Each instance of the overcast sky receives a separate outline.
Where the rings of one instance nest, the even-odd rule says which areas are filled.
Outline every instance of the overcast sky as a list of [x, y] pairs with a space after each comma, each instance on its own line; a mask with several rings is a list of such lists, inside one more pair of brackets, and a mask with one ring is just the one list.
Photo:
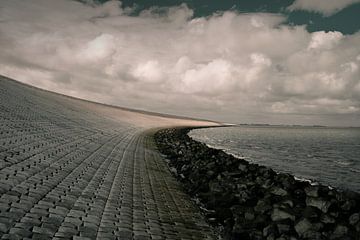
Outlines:
[[175, 1], [175, 5], [170, 6], [163, 1], [108, 1], [31, 0], [0, 0], [0, 74], [42, 88], [86, 99], [122, 106], [159, 112], [218, 120], [234, 123], [311, 124], [351, 126], [360, 126], [360, 33], [359, 0], [274, 0], [272, 5], [263, 0], [243, 2], [237, 5], [232, 1], [223, 1], [222, 5], [214, 1]]

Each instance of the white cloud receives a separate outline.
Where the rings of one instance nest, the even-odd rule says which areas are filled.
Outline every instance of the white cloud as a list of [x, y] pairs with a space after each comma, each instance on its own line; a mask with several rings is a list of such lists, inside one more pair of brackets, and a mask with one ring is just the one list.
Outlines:
[[330, 49], [340, 42], [343, 37], [342, 33], [338, 32], [330, 32], [318, 31], [320, 32], [315, 32], [311, 34], [311, 40], [309, 44], [308, 49]]
[[360, 2], [360, 0], [297, 0], [287, 8], [291, 11], [298, 10], [303, 10], [317, 12], [322, 14], [326, 16], [328, 16], [332, 15], [353, 4], [358, 3]]
[[[280, 25], [285, 21], [284, 16], [264, 13], [246, 14], [227, 12], [204, 18], [191, 19], [193, 12], [185, 5], [172, 8], [152, 9], [145, 11], [137, 17], [128, 16], [132, 9], [122, 9], [119, 1], [111, 1], [104, 5], [87, 5], [65, 0], [1, 0], [0, 5], [0, 73], [40, 87], [89, 99], [120, 105], [151, 110], [219, 119], [236, 122], [255, 114], [269, 117], [273, 114], [282, 114], [280, 121], [294, 120], [288, 114], [360, 114], [360, 47], [360, 33], [345, 36], [338, 32], [322, 32], [308, 33], [304, 26], [293, 27]], [[315, 121], [329, 121], [324, 117]]]
[[224, 93], [231, 91], [236, 83], [234, 76], [234, 71], [232, 64], [222, 59], [216, 59], [207, 64], [202, 64], [198, 65], [194, 68], [187, 69], [181, 77], [181, 87], [180, 89], [186, 93], [207, 94], [213, 94], [217, 95], [219, 92]]
[[151, 60], [144, 63], [141, 63], [134, 68], [132, 72], [132, 75], [136, 78], [143, 81], [153, 83], [157, 83], [161, 81], [163, 77], [163, 73], [158, 61], [154, 60]]
[[102, 34], [97, 37], [94, 38], [96, 39], [91, 40], [81, 49], [80, 50], [77, 56], [79, 60], [79, 61], [92, 62], [97, 62], [105, 60], [113, 55], [116, 51], [116, 40], [112, 35], [108, 34]]

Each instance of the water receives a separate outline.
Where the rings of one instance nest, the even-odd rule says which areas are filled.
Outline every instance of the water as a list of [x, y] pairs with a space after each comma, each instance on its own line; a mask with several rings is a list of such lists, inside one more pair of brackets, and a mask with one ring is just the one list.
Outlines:
[[342, 189], [349, 189], [360, 192], [360, 128], [334, 128], [300, 127], [262, 127], [243, 126], [239, 127], [227, 127], [200, 129], [192, 130], [189, 135], [194, 139], [205, 143], [211, 147], [222, 149], [229, 153], [245, 159], [249, 161], [270, 167], [276, 171], [290, 173], [299, 178], [311, 180]]

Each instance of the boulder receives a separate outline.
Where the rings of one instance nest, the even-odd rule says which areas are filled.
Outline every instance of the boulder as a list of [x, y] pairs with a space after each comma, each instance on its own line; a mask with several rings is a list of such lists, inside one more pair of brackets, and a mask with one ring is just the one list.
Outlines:
[[360, 219], [360, 217], [359, 213], [356, 213], [352, 214], [349, 218], [349, 223], [352, 225], [354, 225], [358, 223]]
[[307, 197], [306, 200], [306, 205], [309, 206], [315, 207], [322, 211], [322, 212], [327, 213], [329, 208], [331, 204], [330, 202], [325, 200], [321, 198], [309, 197]]
[[258, 200], [257, 204], [254, 208], [255, 211], [257, 212], [264, 213], [272, 209], [272, 207], [268, 201], [264, 200]]
[[304, 189], [307, 196], [312, 197], [318, 197], [319, 195], [319, 187], [317, 186], [310, 186], [308, 187], [307, 187]]
[[278, 223], [277, 226], [278, 232], [281, 234], [288, 233], [290, 230], [291, 226], [289, 224], [283, 223]]
[[335, 223], [335, 219], [332, 217], [326, 214], [323, 214], [320, 219], [321, 222], [327, 224], [331, 223]]
[[346, 201], [345, 201], [343, 205], [341, 207], [342, 210], [347, 211], [348, 211], [353, 208], [356, 204], [352, 201], [348, 201], [350, 200]]
[[253, 212], [249, 211], [247, 212], [245, 212], [244, 216], [245, 220], [250, 221], [254, 220], [255, 218], [255, 216]]
[[279, 221], [287, 219], [289, 219], [293, 221], [295, 221], [295, 216], [284, 210], [278, 208], [274, 208], [272, 212], [271, 217], [272, 221]]
[[272, 234], [276, 235], [274, 234], [276, 234], [276, 229], [274, 225], [272, 224], [271, 224], [267, 226], [263, 229], [263, 237], [266, 237], [271, 235]]
[[311, 206], [307, 206], [304, 210], [303, 208], [302, 214], [304, 218], [311, 219], [317, 219], [321, 213], [321, 211], [317, 208]]
[[304, 236], [309, 235], [309, 233], [313, 231], [312, 226], [312, 224], [308, 219], [304, 218], [295, 225], [295, 230], [300, 237], [306, 237]]
[[287, 199], [283, 201], [282, 204], [282, 205], [286, 205], [291, 208], [295, 207], [294, 206], [294, 204], [292, 200], [291, 199]]
[[333, 233], [333, 237], [337, 238], [340, 237], [345, 236], [347, 235], [349, 230], [348, 227], [341, 225], [337, 225]]
[[273, 187], [271, 190], [271, 193], [278, 196], [284, 196], [288, 195], [288, 192], [285, 190], [279, 187], [275, 187], [277, 186]]

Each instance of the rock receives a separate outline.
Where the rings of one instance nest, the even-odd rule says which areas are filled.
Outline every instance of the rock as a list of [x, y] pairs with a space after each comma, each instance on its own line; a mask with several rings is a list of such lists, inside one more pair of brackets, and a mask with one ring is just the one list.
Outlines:
[[248, 232], [247, 234], [247, 229], [245, 229], [241, 223], [235, 223], [232, 230], [230, 239], [250, 239]]
[[263, 213], [268, 211], [271, 210], [272, 207], [271, 207], [270, 203], [264, 200], [259, 200], [257, 203], [257, 204], [254, 209], [257, 212]]
[[339, 212], [335, 211], [333, 211], [329, 213], [330, 215], [331, 216], [335, 218], [337, 218], [339, 216]]
[[274, 221], [279, 221], [287, 219], [289, 219], [293, 221], [295, 221], [295, 216], [283, 210], [276, 208], [272, 211], [271, 218]]
[[268, 240], [275, 240], [275, 234], [271, 234], [265, 239]]
[[245, 203], [249, 200], [251, 199], [251, 195], [249, 191], [245, 190], [241, 191], [240, 191], [236, 194], [235, 195], [236, 199], [237, 198], [240, 203]]
[[358, 233], [359, 235], [360, 233], [360, 222], [355, 225], [355, 229]]
[[255, 219], [255, 217], [254, 213], [250, 212], [245, 212], [244, 217], [246, 220], [251, 221]]
[[352, 225], [354, 225], [358, 223], [360, 219], [360, 217], [359, 213], [356, 213], [352, 214], [349, 218], [349, 223]]
[[206, 174], [209, 178], [210, 177], [214, 176], [215, 172], [211, 170], [208, 170]]
[[285, 190], [279, 187], [273, 187], [271, 191], [272, 194], [279, 196], [284, 196], [288, 195], [288, 192]]
[[319, 192], [319, 190], [318, 186], [310, 186], [308, 187], [307, 187], [304, 189], [307, 196], [312, 197], [318, 197], [319, 195], [318, 190]]
[[280, 234], [287, 233], [290, 231], [290, 225], [284, 223], [280, 223], [276, 225], [278, 226], [277, 227], [278, 231]]
[[302, 189], [295, 189], [294, 192], [294, 196], [298, 199], [304, 199], [306, 196], [305, 191]]
[[341, 207], [341, 209], [345, 211], [349, 211], [350, 209], [354, 207], [354, 205], [356, 204], [351, 201], [346, 201]]
[[176, 177], [178, 175], [177, 170], [176, 168], [172, 167], [170, 167], [170, 172], [172, 172]]
[[247, 166], [243, 164], [240, 163], [238, 166], [238, 169], [244, 172], [247, 171]]
[[338, 225], [335, 229], [335, 231], [333, 233], [334, 237], [341, 237], [347, 235], [349, 229], [345, 226], [341, 225]]
[[211, 192], [216, 193], [222, 193], [224, 189], [222, 187], [219, 183], [220, 182], [211, 181], [209, 184], [209, 188]]
[[342, 202], [345, 201], [345, 194], [344, 194], [341, 192], [336, 192], [335, 195], [336, 199], [338, 202]]
[[275, 226], [271, 224], [269, 225], [263, 229], [263, 236], [266, 237], [272, 234], [275, 234], [276, 232]]
[[263, 240], [262, 233], [261, 231], [253, 229], [255, 230], [251, 231], [250, 237], [252, 238], [250, 239], [259, 240]]
[[335, 223], [335, 219], [332, 217], [326, 214], [325, 214], [323, 215], [322, 215], [320, 219], [321, 221], [322, 222], [326, 224], [331, 223]]
[[293, 208], [294, 206], [294, 204], [292, 200], [288, 199], [284, 200], [282, 203], [283, 205], [287, 205], [288, 207]]
[[297, 223], [294, 228], [295, 228], [295, 230], [298, 234], [301, 237], [305, 237], [307, 234], [308, 233], [312, 231], [312, 225], [310, 221], [305, 218], [305, 219], [302, 220]]
[[317, 208], [322, 211], [322, 212], [327, 213], [329, 208], [331, 204], [329, 201], [324, 200], [320, 198], [311, 197], [307, 197], [306, 200], [306, 205], [308, 206], [312, 206]]
[[311, 206], [307, 206], [302, 212], [302, 214], [305, 218], [310, 219], [314, 219], [318, 218], [321, 213], [319, 209]]

